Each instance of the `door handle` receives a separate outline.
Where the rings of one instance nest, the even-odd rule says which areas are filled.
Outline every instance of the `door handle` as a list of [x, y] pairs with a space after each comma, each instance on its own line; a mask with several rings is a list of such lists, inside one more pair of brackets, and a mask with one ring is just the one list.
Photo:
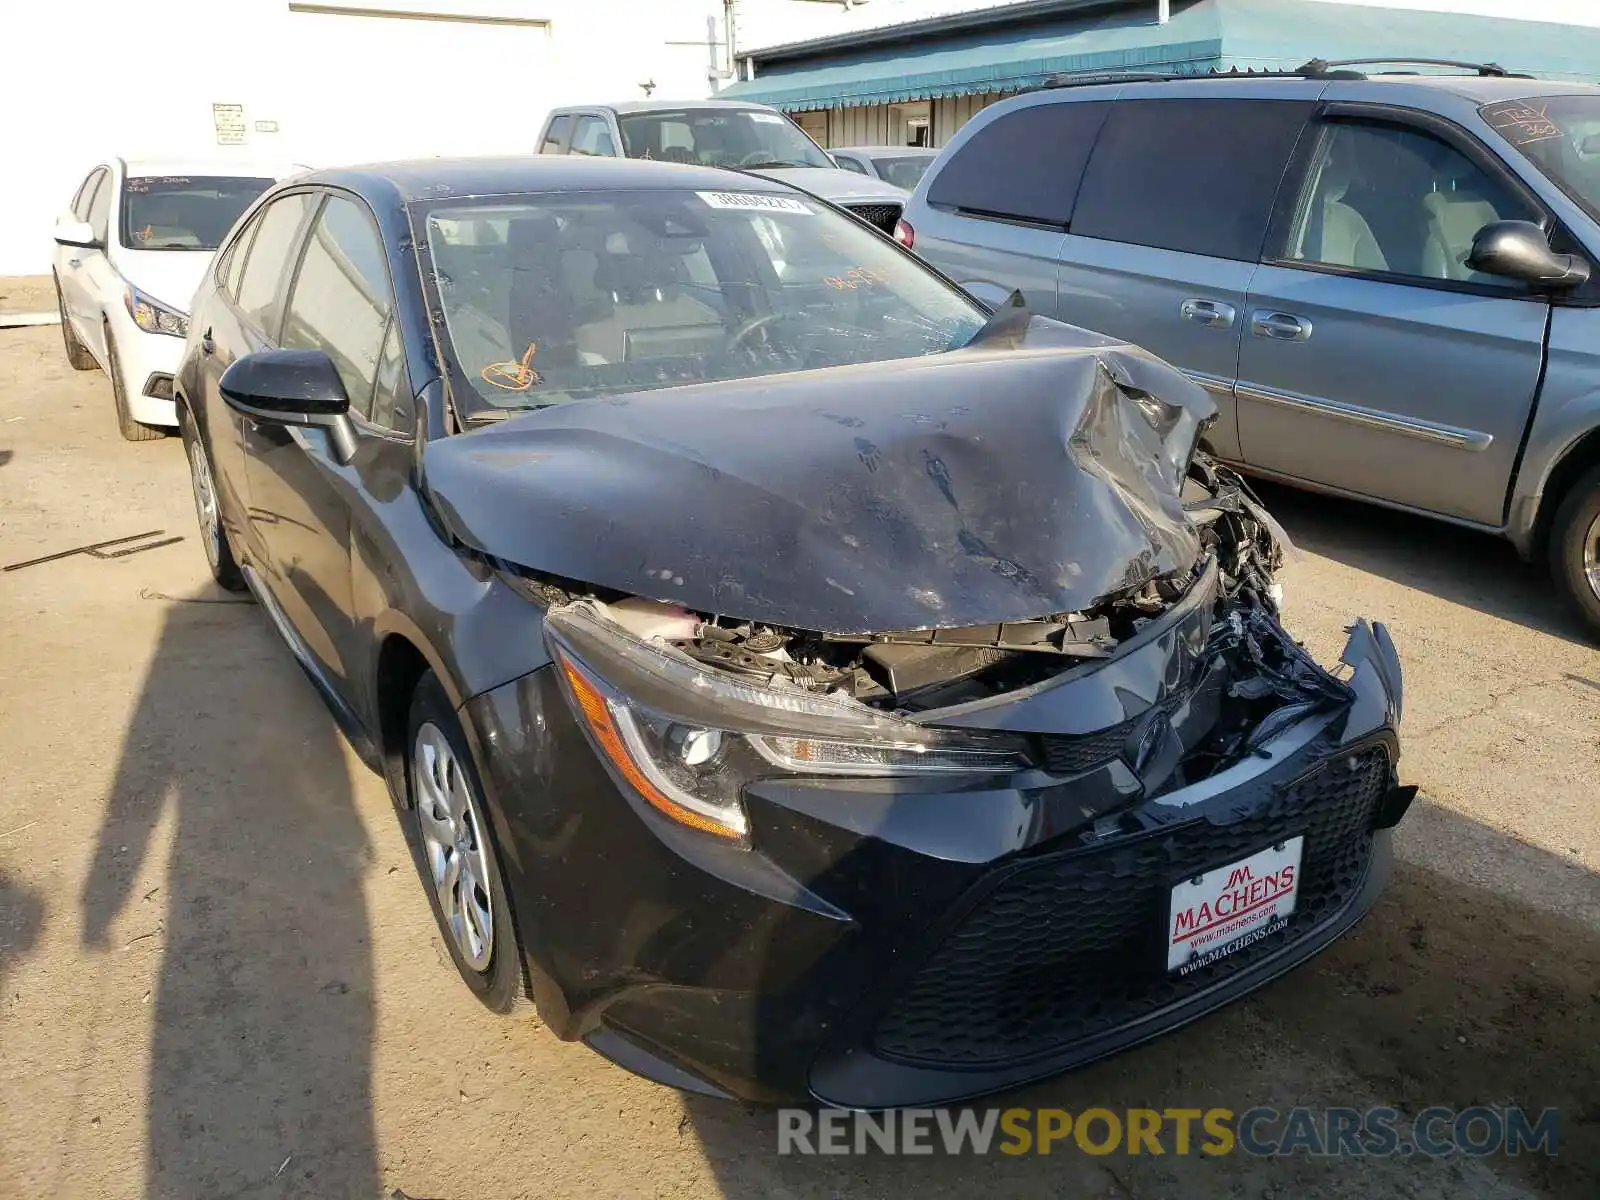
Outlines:
[[1309, 320], [1290, 313], [1268, 309], [1257, 309], [1251, 313], [1251, 331], [1255, 336], [1286, 341], [1306, 341], [1311, 337], [1313, 327]]
[[1189, 297], [1180, 303], [1180, 316], [1184, 319], [1210, 327], [1223, 329], [1232, 328], [1237, 315], [1234, 307], [1225, 303]]
[[213, 354], [215, 350], [215, 344], [212, 334], [212, 330], [208, 328], [202, 335], [200, 339], [200, 348], [203, 354], [209, 356]]

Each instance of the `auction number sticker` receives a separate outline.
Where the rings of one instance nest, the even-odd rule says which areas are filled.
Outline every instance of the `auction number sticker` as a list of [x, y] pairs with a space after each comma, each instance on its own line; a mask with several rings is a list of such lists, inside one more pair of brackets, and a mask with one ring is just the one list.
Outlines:
[[696, 194], [712, 208], [723, 209], [813, 215], [813, 210], [801, 200], [786, 196], [757, 193], [727, 192], [711, 192], [701, 191]]

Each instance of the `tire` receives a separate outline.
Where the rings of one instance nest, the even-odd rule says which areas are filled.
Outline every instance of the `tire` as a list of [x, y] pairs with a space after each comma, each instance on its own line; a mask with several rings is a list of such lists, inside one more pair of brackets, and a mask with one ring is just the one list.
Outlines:
[[201, 539], [212, 575], [217, 584], [229, 591], [242, 592], [248, 588], [234, 554], [220, 511], [220, 501], [207, 451], [184, 407], [179, 405], [180, 430], [190, 467], [192, 487]]
[[430, 670], [421, 677], [412, 696], [404, 756], [409, 803], [402, 816], [405, 834], [442, 938], [463, 981], [488, 1009], [503, 1016], [533, 1009], [483, 793], [462, 727], [438, 678]]
[[125, 440], [136, 442], [160, 439], [167, 436], [162, 428], [149, 426], [135, 420], [129, 413], [126, 394], [119, 362], [110, 328], [107, 324], [104, 331], [107, 360], [106, 372], [111, 381], [115, 408], [120, 433]]
[[61, 331], [67, 360], [71, 367], [80, 371], [97, 370], [98, 364], [90, 352], [79, 339], [68, 318], [58, 277], [54, 277]]
[[1593, 634], [1600, 636], [1600, 466], [1596, 466], [1577, 481], [1562, 500], [1551, 526], [1549, 549], [1551, 570], [1569, 601], [1583, 618]]

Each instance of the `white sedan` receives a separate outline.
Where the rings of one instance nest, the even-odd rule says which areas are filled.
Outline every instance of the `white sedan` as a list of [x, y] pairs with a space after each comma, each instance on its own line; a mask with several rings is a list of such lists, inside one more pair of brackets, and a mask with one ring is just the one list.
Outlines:
[[238, 217], [273, 183], [305, 169], [297, 166], [257, 163], [129, 162], [114, 158], [90, 171], [56, 225], [54, 275], [66, 352], [71, 365], [79, 370], [102, 369], [110, 379], [119, 427], [126, 440], [138, 441], [160, 437], [176, 423], [171, 379], [182, 355], [190, 302], [219, 245]]

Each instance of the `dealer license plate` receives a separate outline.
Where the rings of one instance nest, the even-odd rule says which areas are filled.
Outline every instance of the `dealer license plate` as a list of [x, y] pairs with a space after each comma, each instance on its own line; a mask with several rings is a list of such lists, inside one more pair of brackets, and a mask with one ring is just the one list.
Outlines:
[[1229, 864], [1187, 879], [1172, 888], [1168, 928], [1168, 971], [1184, 975], [1281, 931], [1295, 909], [1304, 837], [1297, 836]]

